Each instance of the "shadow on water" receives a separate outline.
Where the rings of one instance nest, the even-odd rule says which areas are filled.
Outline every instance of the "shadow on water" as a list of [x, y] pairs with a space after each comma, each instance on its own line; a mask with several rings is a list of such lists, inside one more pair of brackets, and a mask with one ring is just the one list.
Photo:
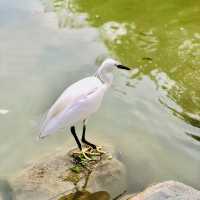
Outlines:
[[[83, 191], [78, 191], [74, 193], [71, 193], [67, 195], [60, 198], [59, 200], [110, 200], [112, 199], [111, 198], [108, 192], [104, 191], [100, 191], [92, 193], [89, 192], [85, 190]], [[121, 194], [111, 200], [116, 200], [117, 200], [122, 196], [123, 196], [124, 193]]]
[[103, 191], [95, 192], [96, 193], [91, 193], [87, 191], [77, 191], [77, 192], [69, 194], [64, 197], [62, 197], [58, 200], [76, 200], [74, 199], [79, 200], [110, 200], [110, 196], [107, 192]]
[[8, 181], [4, 179], [0, 179], [0, 197], [1, 197], [0, 199], [5, 200], [14, 200], [16, 199], [12, 188]]
[[[189, 1], [185, 0], [170, 0], [165, 2], [158, 0], [144, 0], [142, 3], [138, 0], [112, 0], [108, 1], [94, 0], [83, 1], [79, 0], [50, 0], [49, 7], [58, 13], [59, 22], [60, 28], [64, 27], [79, 28], [90, 25], [99, 29], [101, 38], [111, 55], [115, 57], [124, 63], [131, 66], [138, 66], [134, 71], [133, 78], [139, 80], [144, 76], [150, 77], [156, 84], [158, 90], [167, 94], [166, 96], [176, 104], [172, 109], [177, 112], [171, 112], [177, 116], [193, 126], [200, 127], [200, 91], [199, 87], [200, 83], [200, 72], [199, 68], [200, 60], [200, 26], [198, 25], [200, 20], [200, 5], [194, 0]], [[165, 104], [169, 103], [166, 100]]]
[[198, 136], [194, 134], [190, 133], [186, 133], [186, 134], [195, 140], [199, 142], [200, 142], [200, 136]]
[[200, 120], [194, 116], [191, 116], [191, 114], [187, 113], [182, 110], [177, 110], [177, 109], [170, 106], [166, 103], [164, 102], [160, 99], [159, 98], [159, 102], [170, 110], [172, 110], [170, 111], [174, 114], [173, 115], [180, 118], [186, 122], [192, 125], [192, 126], [200, 128]]

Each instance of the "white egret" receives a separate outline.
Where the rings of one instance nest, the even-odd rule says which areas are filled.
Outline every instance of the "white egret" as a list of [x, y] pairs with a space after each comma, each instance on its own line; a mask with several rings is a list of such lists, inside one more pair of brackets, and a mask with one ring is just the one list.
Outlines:
[[94, 76], [88, 77], [76, 82], [67, 88], [65, 90], [62, 94], [56, 101], [49, 110], [41, 127], [40, 134], [40, 138], [42, 138], [53, 133], [60, 128], [64, 126], [70, 127], [71, 132], [74, 137], [80, 151], [83, 152], [82, 146], [76, 134], [75, 126], [79, 121], [83, 122], [82, 142], [96, 150], [97, 146], [89, 142], [85, 139], [86, 125], [86, 121], [88, 118], [90, 116], [98, 110], [101, 104], [104, 94], [109, 87], [112, 83], [113, 79], [113, 71], [118, 68], [127, 70], [131, 69], [120, 64], [119, 62], [112, 59], [106, 59], [102, 64], [97, 71]]

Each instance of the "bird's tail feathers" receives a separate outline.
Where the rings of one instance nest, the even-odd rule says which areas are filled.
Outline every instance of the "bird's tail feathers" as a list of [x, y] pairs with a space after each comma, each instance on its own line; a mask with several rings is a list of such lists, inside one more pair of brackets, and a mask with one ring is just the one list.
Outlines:
[[42, 128], [44, 124], [48, 111], [36, 117], [34, 121], [33, 122], [33, 126], [34, 132], [36, 136], [37, 140], [45, 138], [42, 134]]

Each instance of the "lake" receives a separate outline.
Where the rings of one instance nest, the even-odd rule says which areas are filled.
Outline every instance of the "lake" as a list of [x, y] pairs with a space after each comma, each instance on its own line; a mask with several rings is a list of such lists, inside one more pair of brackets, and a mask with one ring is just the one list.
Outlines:
[[0, 160], [0, 178], [9, 180], [21, 171], [26, 164], [60, 148], [66, 148], [66, 151], [75, 145], [69, 131], [62, 131], [42, 141], [37, 140], [39, 122], [42, 116], [65, 88], [75, 81], [95, 73], [98, 67], [105, 58], [112, 57], [124, 64], [132, 67], [131, 73], [121, 72], [116, 73], [113, 85], [106, 95], [101, 108], [88, 122], [87, 138], [98, 143], [104, 143], [113, 144], [119, 153], [120, 159], [125, 163], [128, 173], [128, 192], [136, 192], [155, 182], [174, 179], [200, 189], [200, 86], [200, 4], [194, 0], [170, 0], [166, 1], [156, 0], [100, 0], [89, 0], [85, 1], [77, 0], [28, 0], [14, 1], [0, 0], [0, 7], [0, 117]]

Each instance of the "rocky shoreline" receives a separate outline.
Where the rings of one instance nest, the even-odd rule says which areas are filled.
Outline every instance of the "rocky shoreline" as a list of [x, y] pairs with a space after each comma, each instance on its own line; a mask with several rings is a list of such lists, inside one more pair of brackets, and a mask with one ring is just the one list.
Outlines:
[[[72, 162], [72, 157], [68, 153], [60, 151], [53, 155], [46, 156], [37, 162], [31, 164], [19, 174], [16, 178], [12, 180], [12, 186], [16, 195], [17, 195], [17, 199], [23, 200], [27, 199], [32, 200], [36, 200], [41, 199], [48, 200], [52, 198], [56, 200], [55, 196], [59, 197], [58, 193], [59, 194], [75, 192], [77, 188], [81, 190], [84, 185], [85, 180], [83, 179], [87, 177], [82, 173], [75, 173], [71, 175], [71, 169], [75, 170], [76, 169]], [[92, 193], [102, 191], [109, 191], [109, 196], [116, 196], [116, 191], [119, 191], [119, 194], [123, 192], [127, 188], [126, 171], [124, 164], [116, 158], [116, 156], [112, 153], [112, 157], [107, 154], [102, 156], [101, 160], [97, 162], [97, 164], [91, 174], [86, 188], [83, 188]], [[82, 176], [81, 177], [81, 181], [78, 180], [75, 186], [76, 179], [79, 179], [78, 175]], [[107, 152], [114, 152], [110, 147]]]
[[[170, 200], [200, 200], [200, 192], [191, 187], [175, 181], [170, 181], [159, 183], [149, 187], [140, 193], [127, 195], [119, 195], [123, 194], [127, 187], [127, 179], [126, 181], [127, 173], [124, 164], [116, 158], [116, 156], [112, 153], [113, 157], [108, 156], [103, 157], [100, 162], [96, 162], [95, 170], [91, 174], [87, 186], [83, 190], [84, 178], [77, 181], [77, 184], [72, 181], [69, 181], [69, 169], [73, 169], [72, 166], [71, 157], [65, 152], [57, 152], [56, 154], [47, 156], [38, 161], [31, 164], [26, 168], [16, 177], [10, 182], [10, 187], [14, 195], [8, 200], [23, 200], [27, 199], [32, 200], [36, 200], [40, 199], [47, 200], [68, 200], [73, 199], [76, 194], [78, 196], [74, 199], [80, 200], [113, 200], [111, 199], [120, 200]], [[0, 192], [0, 200], [7, 200], [3, 194], [1, 198], [1, 190]], [[108, 152], [113, 152], [111, 148]], [[77, 176], [72, 176], [72, 180], [74, 178]], [[117, 197], [116, 191], [119, 193]]]
[[149, 187], [142, 192], [135, 195], [130, 195], [132, 196], [122, 198], [121, 200], [200, 200], [200, 191], [196, 190], [193, 188], [182, 183], [174, 181], [167, 181], [165, 182], [159, 183]]

